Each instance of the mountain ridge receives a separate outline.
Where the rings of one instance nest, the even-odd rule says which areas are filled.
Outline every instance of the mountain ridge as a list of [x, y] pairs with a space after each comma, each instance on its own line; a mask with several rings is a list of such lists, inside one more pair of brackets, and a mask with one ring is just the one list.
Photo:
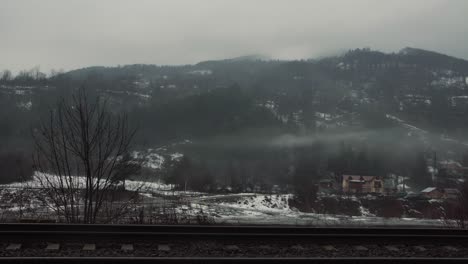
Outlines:
[[378, 50], [373, 50], [366, 48], [351, 49], [343, 54], [339, 55], [320, 57], [320, 59], [308, 58], [293, 60], [279, 60], [260, 54], [253, 54], [226, 59], [212, 60], [207, 60], [192, 64], [170, 65], [146, 64], [128, 64], [120, 66], [91, 66], [77, 69], [65, 72], [64, 74], [76, 75], [82, 72], [91, 73], [99, 70], [103, 71], [115, 69], [136, 68], [138, 67], [143, 68], [193, 68], [211, 66], [215, 64], [249, 63], [259, 63], [278, 62], [283, 63], [300, 61], [317, 62], [335, 59], [345, 58], [351, 54], [355, 53], [359, 53], [359, 55], [376, 55], [381, 57], [410, 58], [409, 63], [410, 62], [420, 57], [431, 57], [426, 61], [431, 64], [438, 63], [443, 63], [448, 67], [453, 67], [468, 72], [468, 60], [448, 55], [439, 52], [423, 49], [410, 47], [406, 47], [397, 52], [386, 53]]

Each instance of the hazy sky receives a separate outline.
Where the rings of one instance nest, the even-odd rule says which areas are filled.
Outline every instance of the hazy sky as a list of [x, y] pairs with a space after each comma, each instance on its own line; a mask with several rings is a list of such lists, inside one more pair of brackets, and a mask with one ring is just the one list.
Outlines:
[[154, 64], [188, 64], [210, 59], [219, 59], [251, 54], [261, 54], [283, 59], [308, 58], [332, 54], [353, 48], [364, 47], [386, 51], [397, 51], [407, 46], [429, 49], [468, 59], [468, 0], [257, 0], [41, 0], [0, 0], [0, 69], [28, 69], [34, 66], [40, 66], [42, 71], [48, 72], [51, 68], [68, 70], [87, 66], [143, 63]]

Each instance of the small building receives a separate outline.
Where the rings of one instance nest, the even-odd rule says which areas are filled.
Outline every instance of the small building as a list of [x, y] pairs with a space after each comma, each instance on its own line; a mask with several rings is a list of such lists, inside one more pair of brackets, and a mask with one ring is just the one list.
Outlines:
[[332, 173], [329, 174], [321, 178], [318, 183], [318, 192], [321, 193], [330, 194], [339, 192], [341, 188], [341, 177], [336, 175]]
[[444, 192], [439, 189], [435, 187], [428, 187], [424, 189], [420, 192], [420, 195], [425, 198], [432, 199], [442, 199], [444, 196]]
[[439, 166], [440, 174], [445, 174], [445, 176], [459, 176], [463, 175], [464, 171], [463, 166], [458, 162], [451, 160], [447, 160], [439, 162]]
[[328, 179], [321, 179], [319, 182], [318, 187], [318, 191], [322, 193], [328, 193], [328, 194], [332, 193], [336, 191], [336, 183], [334, 180], [330, 179], [326, 178]]
[[378, 176], [372, 176], [350, 175], [342, 175], [342, 189], [344, 193], [360, 193], [364, 194], [369, 193], [379, 193], [383, 194], [384, 192], [383, 179]]
[[444, 191], [444, 198], [448, 199], [452, 199], [457, 200], [460, 198], [461, 193], [458, 189], [452, 188], [445, 188]]

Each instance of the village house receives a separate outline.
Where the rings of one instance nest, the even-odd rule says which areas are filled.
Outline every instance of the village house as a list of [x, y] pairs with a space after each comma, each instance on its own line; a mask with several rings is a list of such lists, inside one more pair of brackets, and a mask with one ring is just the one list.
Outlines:
[[345, 193], [359, 193], [363, 194], [370, 193], [377, 193], [384, 194], [384, 183], [382, 178], [378, 176], [372, 176], [350, 175], [342, 175], [342, 191]]
[[321, 193], [333, 193], [336, 189], [336, 183], [331, 179], [321, 179], [319, 182], [318, 187], [318, 191]]
[[447, 199], [452, 199], [457, 200], [459, 199], [461, 194], [459, 190], [454, 188], [448, 188], [444, 189], [444, 198]]
[[337, 193], [341, 191], [341, 176], [331, 173], [321, 178], [318, 183], [318, 191], [319, 193], [330, 194]]
[[427, 187], [420, 192], [421, 197], [423, 197], [429, 199], [442, 199], [444, 196], [444, 194], [442, 190], [438, 188], [434, 187]]
[[320, 193], [324, 193], [329, 194], [334, 193], [338, 191], [339, 185], [332, 177], [326, 177], [328, 178], [323, 178], [319, 181], [318, 186], [318, 192]]
[[458, 162], [451, 160], [447, 160], [439, 162], [439, 173], [442, 174], [447, 177], [448, 176], [452, 176], [459, 177], [463, 175], [464, 173], [464, 167]]
[[421, 191], [420, 194], [421, 197], [429, 199], [452, 199], [456, 200], [460, 198], [461, 193], [458, 189], [454, 188], [446, 188], [428, 187]]

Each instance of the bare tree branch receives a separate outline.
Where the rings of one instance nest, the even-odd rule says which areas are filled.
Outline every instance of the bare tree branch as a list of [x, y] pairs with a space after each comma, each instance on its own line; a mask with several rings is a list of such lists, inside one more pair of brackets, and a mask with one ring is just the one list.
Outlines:
[[54, 110], [50, 111], [48, 120], [42, 123], [39, 129], [33, 134], [35, 145], [34, 165], [39, 172], [37, 176], [41, 185], [47, 190], [47, 199], [53, 206], [55, 212], [67, 222], [73, 223], [77, 222], [94, 223], [103, 217], [110, 221], [123, 214], [138, 198], [137, 191], [127, 196], [127, 200], [114, 207], [114, 202], [118, 198], [121, 187], [127, 177], [138, 172], [142, 163], [130, 157], [129, 152], [136, 130], [129, 129], [127, 116], [123, 115], [115, 115], [107, 110], [107, 102], [98, 97], [91, 102], [84, 88], [80, 88], [69, 101], [61, 99]]

